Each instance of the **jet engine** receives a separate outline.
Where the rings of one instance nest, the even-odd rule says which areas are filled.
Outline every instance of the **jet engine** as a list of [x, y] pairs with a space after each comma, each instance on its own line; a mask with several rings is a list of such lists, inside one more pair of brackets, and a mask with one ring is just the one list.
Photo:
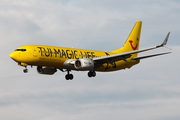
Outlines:
[[37, 72], [40, 74], [52, 75], [57, 71], [56, 68], [51, 67], [47, 67], [39, 66], [37, 68]]
[[74, 66], [77, 70], [93, 70], [94, 68], [94, 62], [90, 59], [79, 59], [75, 61]]

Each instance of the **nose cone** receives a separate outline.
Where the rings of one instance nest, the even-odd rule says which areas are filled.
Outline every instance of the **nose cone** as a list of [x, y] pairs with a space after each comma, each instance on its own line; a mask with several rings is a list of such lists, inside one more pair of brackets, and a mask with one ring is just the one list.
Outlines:
[[16, 56], [14, 52], [13, 51], [10, 55], [10, 56], [14, 61], [16, 57]]

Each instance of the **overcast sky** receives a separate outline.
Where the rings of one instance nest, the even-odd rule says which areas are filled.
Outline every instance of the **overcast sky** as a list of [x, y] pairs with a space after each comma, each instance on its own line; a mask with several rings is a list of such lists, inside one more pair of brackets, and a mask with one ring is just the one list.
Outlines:
[[[180, 67], [179, 63], [180, 55], [180, 42], [179, 38], [180, 30], [180, 0], [125, 0], [56, 0], [0, 0], [0, 67], [0, 120], [93, 120], [180, 120]], [[59, 71], [53, 76], [39, 75], [36, 71], [36, 67], [32, 68], [28, 67], [30, 73], [26, 74], [22, 72], [24, 68], [17, 65], [9, 56], [16, 48], [25, 45], [47, 45], [65, 47], [70, 47], [103, 51], [112, 51], [122, 47], [134, 25], [139, 20], [143, 22], [142, 27], [140, 48], [151, 47], [162, 43], [168, 32], [171, 31], [168, 43], [168, 47], [172, 48], [172, 54], [161, 56], [142, 60], [139, 64], [130, 69], [107, 73], [97, 73], [96, 78], [87, 78], [87, 72], [72, 72], [74, 75], [74, 81], [66, 81], [64, 77], [67, 74]], [[170, 50], [165, 48], [151, 52], [140, 54], [141, 55], [152, 53], [165, 52]]]

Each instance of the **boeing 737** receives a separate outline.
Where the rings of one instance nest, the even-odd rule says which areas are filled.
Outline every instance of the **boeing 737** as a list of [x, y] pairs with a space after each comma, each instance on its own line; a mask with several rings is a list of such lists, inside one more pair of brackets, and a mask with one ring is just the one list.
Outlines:
[[139, 50], [140, 36], [142, 23], [141, 21], [137, 21], [129, 36], [124, 45], [122, 48], [109, 52], [98, 51], [88, 50], [70, 48], [58, 47], [49, 46], [37, 45], [28, 45], [17, 48], [15, 51], [10, 54], [10, 57], [21, 66], [25, 67], [24, 72], [25, 73], [29, 72], [28, 71], [27, 66], [37, 66], [37, 72], [41, 74], [52, 75], [59, 70], [63, 72], [67, 72], [67, 75], [65, 75], [65, 79], [67, 80], [71, 80], [74, 78], [72, 74], [69, 73], [73, 70], [78, 71], [88, 71], [88, 76], [91, 77], [95, 77], [96, 75], [96, 71], [101, 72], [107, 72], [130, 68], [135, 65], [139, 63], [141, 59], [157, 56], [167, 54], [171, 52], [168, 52], [156, 54], [144, 56], [138, 56], [138, 53], [147, 51], [162, 47], [164, 47], [167, 43], [170, 32], [169, 32], [165, 38], [165, 39], [162, 44], [152, 47], [144, 49]]

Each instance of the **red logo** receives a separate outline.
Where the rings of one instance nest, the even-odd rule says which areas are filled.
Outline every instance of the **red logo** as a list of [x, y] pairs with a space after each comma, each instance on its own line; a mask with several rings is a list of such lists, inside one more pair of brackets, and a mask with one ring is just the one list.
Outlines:
[[[133, 50], [136, 50], [138, 46], [138, 42], [135, 47], [134, 47], [132, 43], [134, 42], [131, 40], [129, 40], [129, 44], [130, 43]], [[139, 40], [137, 37], [137, 42]]]

